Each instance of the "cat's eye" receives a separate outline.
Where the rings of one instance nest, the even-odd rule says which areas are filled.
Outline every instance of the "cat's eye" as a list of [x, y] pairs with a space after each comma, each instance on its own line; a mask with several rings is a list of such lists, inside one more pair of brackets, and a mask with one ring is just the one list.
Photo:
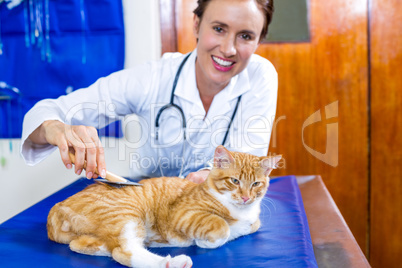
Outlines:
[[235, 184], [237, 185], [241, 182], [239, 180], [235, 178], [231, 178], [231, 181]]
[[261, 185], [261, 182], [255, 182], [251, 185], [254, 187], [257, 187]]

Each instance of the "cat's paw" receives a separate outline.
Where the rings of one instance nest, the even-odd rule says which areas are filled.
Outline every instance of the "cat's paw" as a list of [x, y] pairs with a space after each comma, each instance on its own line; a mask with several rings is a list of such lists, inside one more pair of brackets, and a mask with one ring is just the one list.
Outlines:
[[193, 264], [191, 258], [185, 255], [180, 255], [173, 258], [169, 255], [162, 261], [162, 266], [160, 267], [167, 268], [188, 268], [192, 267]]
[[196, 239], [195, 241], [196, 245], [202, 248], [216, 248], [221, 246], [227, 242], [228, 238], [223, 238], [221, 239], [217, 239], [213, 242], [211, 242], [207, 240], [200, 240]]

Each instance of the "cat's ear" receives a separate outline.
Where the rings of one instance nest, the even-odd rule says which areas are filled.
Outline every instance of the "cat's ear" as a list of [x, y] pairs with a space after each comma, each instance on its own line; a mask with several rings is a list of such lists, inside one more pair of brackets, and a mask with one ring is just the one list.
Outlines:
[[214, 167], [219, 168], [228, 168], [233, 162], [234, 164], [234, 159], [232, 155], [230, 153], [224, 146], [220, 145], [216, 148], [214, 155]]
[[271, 173], [272, 170], [276, 168], [276, 164], [279, 162], [282, 157], [282, 155], [274, 155], [276, 156], [267, 157], [263, 158], [260, 162], [260, 166], [263, 171], [264, 175], [267, 176]]

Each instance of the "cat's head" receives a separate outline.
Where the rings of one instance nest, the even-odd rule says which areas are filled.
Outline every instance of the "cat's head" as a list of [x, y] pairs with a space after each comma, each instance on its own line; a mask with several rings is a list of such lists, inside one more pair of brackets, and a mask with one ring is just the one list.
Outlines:
[[218, 146], [215, 151], [214, 158], [214, 166], [209, 175], [207, 181], [208, 186], [210, 188], [226, 198], [229, 202], [238, 207], [244, 207], [255, 202], [263, 198], [269, 186], [269, 178], [268, 176], [277, 163], [281, 159], [281, 155], [262, 157], [258, 157], [250, 154], [238, 152], [231, 152], [222, 146]]

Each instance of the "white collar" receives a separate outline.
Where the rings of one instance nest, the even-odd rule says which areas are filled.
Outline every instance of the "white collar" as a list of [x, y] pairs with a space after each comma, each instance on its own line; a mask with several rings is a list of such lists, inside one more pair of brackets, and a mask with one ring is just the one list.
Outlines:
[[[184, 99], [192, 103], [200, 104], [202, 108], [201, 98], [200, 100], [198, 89], [196, 83], [195, 70], [196, 50], [194, 50], [184, 65], [180, 75], [174, 95], [177, 97]], [[182, 60], [181, 58], [180, 65], [184, 59], [186, 55], [183, 55]]]

